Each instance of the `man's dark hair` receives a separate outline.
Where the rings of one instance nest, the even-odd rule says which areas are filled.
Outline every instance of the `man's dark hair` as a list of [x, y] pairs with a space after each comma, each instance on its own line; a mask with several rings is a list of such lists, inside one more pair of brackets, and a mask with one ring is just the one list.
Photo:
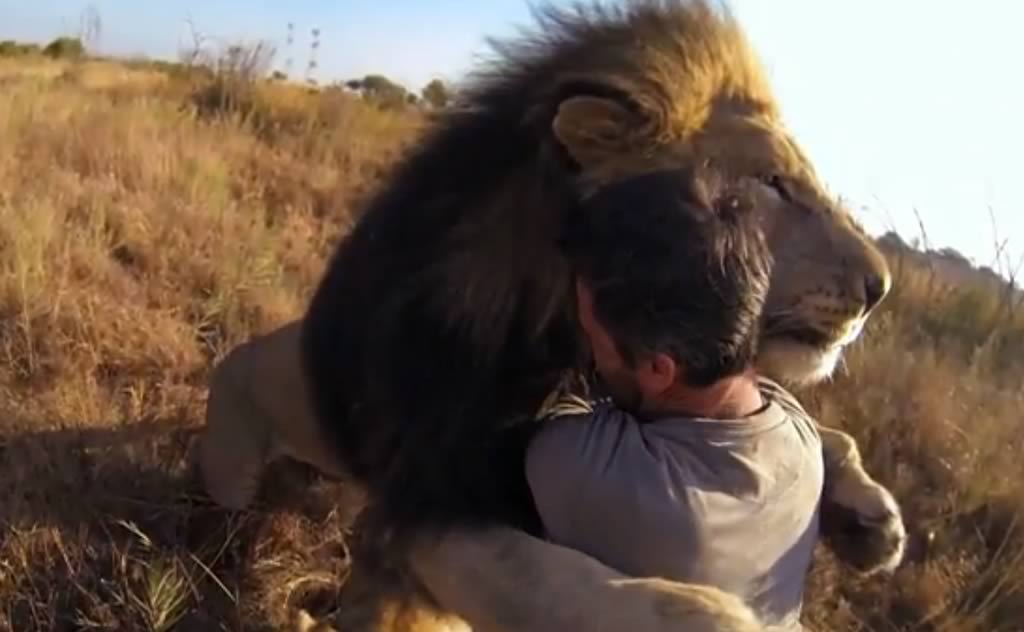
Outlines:
[[727, 186], [711, 171], [694, 172], [673, 170], [650, 173], [604, 188], [579, 206], [566, 223], [562, 242], [580, 277], [593, 292], [595, 316], [609, 332], [628, 363], [654, 352], [668, 353], [682, 366], [685, 383], [703, 387], [751, 367], [756, 352], [760, 316], [769, 285], [771, 259], [748, 192], [738, 185]]

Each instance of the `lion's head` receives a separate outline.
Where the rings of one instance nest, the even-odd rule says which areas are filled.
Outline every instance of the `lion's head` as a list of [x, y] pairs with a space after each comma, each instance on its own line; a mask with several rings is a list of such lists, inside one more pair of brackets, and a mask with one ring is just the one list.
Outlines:
[[548, 8], [539, 14], [539, 34], [495, 46], [500, 54], [496, 64], [478, 73], [466, 96], [467, 110], [520, 112], [517, 132], [540, 135], [543, 148], [539, 155], [550, 164], [563, 162], [576, 196], [582, 199], [603, 187], [656, 170], [708, 166], [736, 181], [750, 180], [776, 262], [770, 295], [766, 306], [759, 364], [766, 373], [784, 381], [800, 383], [820, 380], [830, 374], [846, 345], [856, 338], [873, 309], [888, 293], [892, 281], [884, 258], [845, 209], [825, 191], [812, 165], [782, 123], [779, 109], [760, 64], [733, 17], [700, 1], [636, 1], [624, 8], [598, 7], [567, 12]]

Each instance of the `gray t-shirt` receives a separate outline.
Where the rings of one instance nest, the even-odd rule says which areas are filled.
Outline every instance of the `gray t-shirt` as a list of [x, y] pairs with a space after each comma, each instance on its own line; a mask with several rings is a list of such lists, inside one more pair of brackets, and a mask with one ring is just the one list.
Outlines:
[[825, 475], [820, 440], [813, 421], [793, 397], [772, 381], [760, 379], [760, 388], [768, 403], [761, 411], [742, 419], [672, 418], [643, 423], [607, 403], [595, 404], [592, 413], [562, 416], [548, 421], [529, 446], [526, 461], [527, 476], [549, 539], [587, 554], [631, 576], [658, 576], [678, 581], [710, 584], [744, 598], [766, 625], [785, 630], [798, 630], [804, 584], [818, 533], [818, 509]]

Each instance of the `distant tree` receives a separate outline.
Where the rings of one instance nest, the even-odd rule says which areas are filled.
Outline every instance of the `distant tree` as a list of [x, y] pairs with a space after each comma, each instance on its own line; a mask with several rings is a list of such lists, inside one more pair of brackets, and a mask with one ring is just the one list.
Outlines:
[[393, 82], [385, 76], [376, 74], [372, 74], [364, 77], [362, 81], [363, 90], [372, 95], [383, 95], [392, 92], [398, 93], [399, 92], [404, 93], [405, 89]]
[[946, 247], [937, 251], [938, 256], [963, 264], [971, 265], [970, 260], [953, 247]]
[[434, 79], [427, 84], [421, 91], [422, 97], [432, 108], [443, 108], [448, 104], [450, 97], [447, 86], [440, 79]]
[[1002, 280], [1002, 277], [992, 268], [988, 266], [984, 265], [978, 268], [980, 274], [984, 277], [989, 279]]
[[39, 53], [40, 49], [38, 45], [29, 43], [21, 43], [11, 40], [0, 41], [0, 57], [8, 57], [29, 55]]
[[345, 82], [346, 87], [361, 93], [364, 99], [380, 107], [388, 109], [399, 109], [414, 101], [409, 99], [409, 93], [405, 88], [382, 75], [372, 74], [359, 79], [351, 80]]
[[911, 246], [906, 243], [899, 234], [894, 231], [889, 231], [877, 239], [877, 241], [881, 246], [897, 251], [908, 250]]
[[64, 58], [73, 59], [85, 56], [85, 47], [80, 39], [71, 37], [59, 37], [48, 44], [43, 51], [45, 55], [55, 58]]

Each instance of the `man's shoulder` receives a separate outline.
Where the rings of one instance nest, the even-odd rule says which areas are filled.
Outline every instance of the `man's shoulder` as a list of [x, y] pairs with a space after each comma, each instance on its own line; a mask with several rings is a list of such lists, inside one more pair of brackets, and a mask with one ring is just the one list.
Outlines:
[[618, 485], [617, 480], [628, 480], [641, 475], [640, 470], [657, 469], [658, 456], [647, 449], [647, 443], [641, 423], [627, 412], [611, 404], [595, 403], [589, 411], [553, 416], [539, 422], [541, 426], [530, 441], [526, 451], [526, 469], [531, 485], [544, 481], [558, 481], [557, 485], [562, 488], [575, 487], [581, 491], [596, 485], [602, 487]]
[[775, 402], [791, 413], [806, 417], [810, 416], [795, 395], [794, 395], [779, 383], [769, 378], [762, 376], [757, 376], [758, 387], [762, 394], [764, 396], [771, 401]]
[[758, 386], [763, 396], [770, 402], [780, 407], [786, 414], [805, 442], [815, 447], [820, 446], [820, 436], [818, 430], [818, 424], [815, 418], [809, 414], [797, 398], [778, 382], [762, 376], [758, 376]]
[[526, 476], [535, 504], [548, 532], [565, 535], [582, 528], [580, 520], [598, 517], [627, 505], [635, 487], [635, 479], [644, 475], [638, 470], [648, 471], [647, 462], [638, 458], [643, 444], [637, 423], [629, 415], [610, 406], [597, 405], [589, 412], [556, 415], [539, 422], [541, 426], [527, 446], [525, 461]]
[[540, 426], [529, 446], [528, 453], [542, 453], [550, 451], [556, 455], [561, 454], [568, 458], [579, 456], [581, 452], [609, 452], [621, 436], [637, 423], [629, 414], [607, 403], [589, 401], [585, 406], [578, 403], [564, 403], [556, 405], [553, 411], [538, 422]]

